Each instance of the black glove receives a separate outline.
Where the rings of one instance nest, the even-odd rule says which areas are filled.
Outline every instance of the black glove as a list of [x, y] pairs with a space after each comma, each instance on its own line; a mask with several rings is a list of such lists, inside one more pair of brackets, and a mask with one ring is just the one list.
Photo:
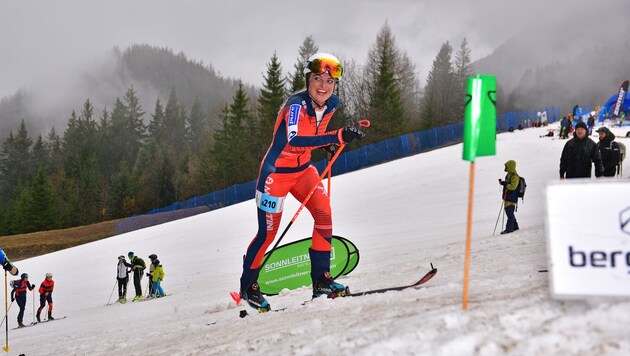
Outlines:
[[336, 153], [337, 147], [336, 145], [330, 145], [328, 146], [320, 147], [320, 149], [331, 155], [333, 155]]
[[35, 288], [35, 285], [33, 284], [32, 283], [31, 288]]
[[347, 145], [355, 139], [361, 140], [361, 139], [365, 137], [365, 133], [364, 133], [358, 128], [354, 126], [347, 126], [342, 129], [342, 139]]
[[13, 297], [11, 297], [11, 302], [14, 302], [15, 300], [15, 298]]

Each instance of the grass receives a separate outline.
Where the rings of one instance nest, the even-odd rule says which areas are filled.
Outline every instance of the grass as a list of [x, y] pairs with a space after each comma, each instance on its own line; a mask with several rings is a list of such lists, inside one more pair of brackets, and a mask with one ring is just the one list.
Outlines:
[[64, 229], [15, 235], [0, 237], [0, 246], [12, 261], [16, 261], [53, 252], [87, 243], [110, 237], [115, 235], [115, 228], [116, 220], [96, 224]]

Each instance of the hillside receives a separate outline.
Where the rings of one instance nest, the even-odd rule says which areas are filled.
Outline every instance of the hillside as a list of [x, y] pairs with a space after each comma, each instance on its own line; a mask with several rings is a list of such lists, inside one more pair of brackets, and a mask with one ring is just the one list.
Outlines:
[[578, 8], [575, 16], [559, 21], [554, 21], [538, 24], [511, 38], [494, 50], [490, 55], [480, 59], [474, 63], [475, 72], [497, 75], [498, 82], [505, 94], [500, 100], [506, 101], [508, 111], [529, 109], [534, 107], [559, 106], [563, 112], [568, 111], [575, 105], [596, 105], [601, 104], [614, 94], [622, 81], [630, 78], [630, 68], [625, 59], [630, 48], [630, 41], [623, 37], [627, 30], [622, 13], [597, 12], [580, 17]]
[[[157, 99], [165, 103], [169, 97], [171, 89], [175, 89], [178, 98], [189, 111], [195, 99], [199, 97], [205, 113], [216, 113], [221, 105], [229, 101], [239, 84], [235, 79], [221, 77], [210, 64], [205, 64], [188, 58], [182, 53], [176, 54], [170, 49], [141, 44], [133, 46], [122, 51], [116, 47], [95, 62], [88, 68], [77, 68], [76, 78], [71, 78], [53, 87], [44, 84], [36, 90], [21, 89], [14, 95], [0, 99], [0, 139], [4, 139], [10, 130], [16, 131], [22, 118], [26, 120], [28, 130], [35, 135], [42, 133], [44, 136], [53, 125], [59, 133], [63, 131], [72, 110], [79, 111], [86, 99], [90, 99], [98, 116], [105, 108], [111, 110], [117, 97], [122, 98], [129, 87], [133, 85], [145, 113], [145, 121], [149, 121]], [[254, 87], [248, 87], [251, 94], [255, 91]]]
[[[121, 353], [194, 354], [379, 354], [462, 355], [629, 354], [630, 304], [627, 300], [558, 301], [550, 298], [548, 274], [538, 271], [547, 268], [543, 194], [546, 183], [557, 182], [559, 156], [565, 141], [539, 137], [548, 129], [540, 128], [497, 135], [497, 156], [480, 158], [476, 163], [474, 215], [469, 312], [461, 309], [467, 193], [468, 162], [461, 160], [462, 144], [443, 148], [332, 178], [334, 233], [353, 240], [362, 255], [356, 270], [340, 281], [355, 291], [409, 283], [428, 270], [431, 261], [439, 272], [424, 288], [364, 297], [332, 300], [321, 299], [302, 305], [311, 295], [307, 287], [269, 298], [273, 309], [288, 308], [282, 312], [238, 318], [240, 308], [231, 303], [228, 293], [237, 288], [243, 254], [256, 229], [255, 209], [252, 201], [22, 261], [17, 265], [38, 284], [47, 271], [55, 274], [54, 316], [68, 315], [68, 319], [10, 332], [11, 352], [42, 355], [75, 354], [108, 355]], [[165, 269], [164, 289], [170, 296], [152, 301], [104, 306], [114, 291], [116, 258], [131, 251], [144, 258], [153, 252], [158, 255]], [[528, 193], [517, 214], [521, 230], [507, 236], [491, 234], [501, 208], [499, 177], [504, 177], [503, 164], [507, 159], [516, 159], [518, 172], [527, 177]], [[304, 210], [285, 239], [285, 243], [311, 235], [313, 221]], [[299, 204], [292, 198], [285, 203], [284, 227]], [[16, 312], [13, 308], [8, 322], [14, 327]], [[25, 320], [31, 321], [31, 310], [27, 308]], [[630, 172], [628, 161], [623, 172]]]

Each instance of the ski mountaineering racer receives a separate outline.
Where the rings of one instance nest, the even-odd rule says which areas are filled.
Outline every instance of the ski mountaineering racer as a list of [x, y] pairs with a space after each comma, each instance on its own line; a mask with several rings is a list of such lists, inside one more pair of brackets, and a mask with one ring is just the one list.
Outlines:
[[290, 193], [302, 203], [311, 189], [317, 184], [317, 189], [305, 205], [314, 219], [312, 242], [309, 252], [311, 263], [311, 276], [313, 283], [313, 297], [343, 292], [345, 287], [333, 280], [329, 272], [332, 231], [332, 220], [330, 202], [323, 185], [319, 180], [319, 173], [310, 160], [313, 149], [349, 143], [355, 139], [363, 139], [364, 133], [357, 127], [350, 125], [334, 131], [326, 131], [327, 125], [341, 102], [333, 92], [343, 70], [340, 62], [335, 56], [324, 53], [317, 53], [309, 58], [304, 70], [306, 89], [289, 97], [282, 107], [277, 117], [271, 143], [262, 161], [257, 182], [255, 199], [257, 208], [258, 232], [248, 247], [243, 263], [243, 271], [240, 281], [240, 296], [252, 307], [261, 311], [270, 310], [270, 305], [259, 290], [257, 279], [266, 250], [277, 234], [281, 219], [285, 197]]
[[18, 327], [24, 327], [27, 326], [23, 324], [23, 318], [26, 304], [27, 294], [27, 289], [31, 291], [35, 288], [35, 284], [30, 284], [27, 273], [22, 273], [20, 280], [16, 280], [11, 283], [13, 288], [11, 292], [11, 301], [16, 301], [19, 307], [19, 312], [17, 317]]

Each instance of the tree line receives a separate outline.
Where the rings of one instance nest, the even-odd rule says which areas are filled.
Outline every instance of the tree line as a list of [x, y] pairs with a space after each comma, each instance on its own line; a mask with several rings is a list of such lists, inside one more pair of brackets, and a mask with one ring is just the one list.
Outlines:
[[[71, 111], [63, 134], [53, 128], [44, 136], [30, 137], [24, 119], [16, 133], [11, 132], [0, 148], [0, 235], [5, 235], [78, 226], [133, 215], [256, 178], [260, 162], [269, 145], [278, 110], [290, 95], [304, 88], [303, 70], [308, 57], [320, 50], [310, 35], [299, 48], [296, 63], [286, 76], [275, 52], [267, 64], [261, 89], [252, 97], [241, 82], [230, 100], [221, 106], [218, 114], [205, 111], [202, 100], [198, 97], [191, 106], [186, 106], [173, 87], [166, 102], [158, 98], [150, 112], [142, 106], [133, 85], [108, 108], [97, 113], [88, 98], [79, 112]], [[366, 140], [358, 144], [368, 144], [406, 133], [462, 121], [466, 80], [472, 73], [470, 51], [464, 38], [455, 55], [449, 41], [443, 44], [432, 65], [425, 85], [421, 88], [415, 66], [406, 53], [397, 46], [391, 29], [387, 23], [380, 30], [364, 64], [343, 60], [344, 74], [336, 89], [343, 103], [328, 127], [334, 129], [350, 124], [361, 118], [368, 118], [373, 122]], [[325, 157], [323, 152], [314, 155], [315, 160]]]

